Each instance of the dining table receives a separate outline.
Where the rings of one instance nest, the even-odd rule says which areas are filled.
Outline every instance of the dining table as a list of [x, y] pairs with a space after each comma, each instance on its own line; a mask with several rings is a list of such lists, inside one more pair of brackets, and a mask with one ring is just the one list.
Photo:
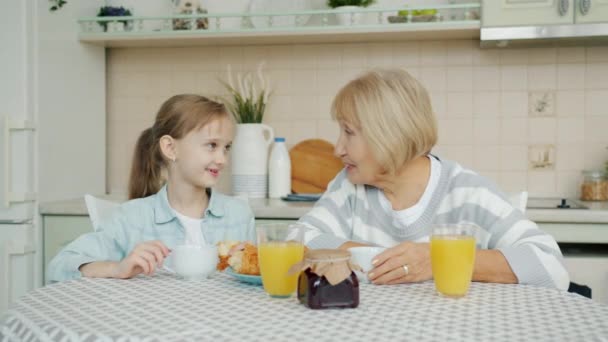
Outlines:
[[242, 282], [231, 275], [219, 272], [204, 280], [186, 281], [169, 272], [160, 271], [151, 276], [141, 275], [128, 280], [92, 278], [84, 278], [52, 284], [33, 290], [15, 302], [0, 320], [0, 341], [269, 341], [386, 341], [397, 340], [432, 341], [608, 341], [608, 306], [572, 293], [549, 288], [526, 285], [472, 283], [467, 296], [457, 299], [437, 295], [432, 281], [412, 284], [388, 285], [360, 284], [360, 303], [358, 308], [314, 310], [300, 304], [296, 295], [286, 299], [268, 297], [261, 285]]

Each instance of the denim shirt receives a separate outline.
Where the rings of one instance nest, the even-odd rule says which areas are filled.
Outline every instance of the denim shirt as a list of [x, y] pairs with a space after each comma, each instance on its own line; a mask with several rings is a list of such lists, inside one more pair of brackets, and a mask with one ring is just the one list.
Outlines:
[[[159, 192], [146, 198], [135, 199], [124, 203], [113, 212], [111, 216], [101, 222], [98, 230], [81, 236], [62, 249], [51, 261], [48, 266], [47, 279], [51, 282], [61, 281], [78, 278], [82, 276], [79, 270], [81, 265], [95, 261], [119, 261], [123, 259], [140, 243], [152, 240], [160, 240], [170, 249], [185, 242], [185, 230], [168, 203], [166, 185]], [[200, 227], [206, 242], [212, 244], [225, 240], [255, 241], [255, 229], [253, 212], [246, 202], [222, 194], [211, 190], [210, 200]]]

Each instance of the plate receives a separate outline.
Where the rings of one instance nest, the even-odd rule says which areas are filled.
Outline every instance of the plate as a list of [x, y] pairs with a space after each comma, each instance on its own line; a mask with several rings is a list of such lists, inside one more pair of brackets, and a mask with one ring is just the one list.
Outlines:
[[[289, 1], [281, 0], [253, 0], [250, 5], [249, 12], [252, 13], [275, 13], [298, 12], [312, 9], [308, 0], [293, 0]], [[272, 27], [293, 27], [305, 25], [310, 18], [310, 15], [300, 15], [297, 23], [295, 15], [286, 15], [284, 16], [272, 16]], [[255, 28], [269, 28], [269, 21], [267, 16], [251, 16], [251, 22]]]
[[242, 274], [236, 272], [230, 267], [229, 267], [224, 270], [224, 274], [225, 273], [243, 282], [252, 284], [261, 285], [262, 285], [262, 280], [261, 276], [250, 275]]

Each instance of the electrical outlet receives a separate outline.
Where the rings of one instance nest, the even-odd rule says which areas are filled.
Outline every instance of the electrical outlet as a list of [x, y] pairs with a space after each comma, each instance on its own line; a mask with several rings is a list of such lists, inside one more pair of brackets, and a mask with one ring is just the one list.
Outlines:
[[555, 93], [552, 91], [541, 91], [537, 92], [529, 92], [529, 115], [535, 117], [542, 117], [555, 116]]
[[553, 170], [555, 166], [555, 146], [550, 144], [546, 145], [530, 145], [528, 149], [528, 154], [529, 166], [530, 170]]

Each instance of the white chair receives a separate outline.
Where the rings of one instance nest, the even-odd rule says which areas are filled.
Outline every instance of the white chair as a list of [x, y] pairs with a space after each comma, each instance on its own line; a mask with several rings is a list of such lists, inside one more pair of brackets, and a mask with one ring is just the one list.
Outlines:
[[111, 214], [113, 210], [117, 208], [121, 204], [116, 202], [106, 200], [98, 198], [88, 194], [87, 193], [84, 197], [90, 219], [92, 223], [94, 231], [97, 231], [99, 228], [100, 222]]
[[[121, 203], [106, 200], [98, 198], [86, 193], [84, 197], [90, 219], [92, 223], [94, 231], [97, 231], [102, 220], [110, 216], [111, 213], [120, 206]], [[167, 264], [172, 264], [171, 256], [168, 256], [166, 263], [161, 268], [169, 272], [174, 273], [171, 267], [167, 266]]]
[[527, 191], [523, 191], [518, 193], [513, 193], [509, 195], [509, 199], [512, 205], [517, 209], [518, 209], [524, 213], [525, 213], [527, 205], [528, 196], [528, 192]]

